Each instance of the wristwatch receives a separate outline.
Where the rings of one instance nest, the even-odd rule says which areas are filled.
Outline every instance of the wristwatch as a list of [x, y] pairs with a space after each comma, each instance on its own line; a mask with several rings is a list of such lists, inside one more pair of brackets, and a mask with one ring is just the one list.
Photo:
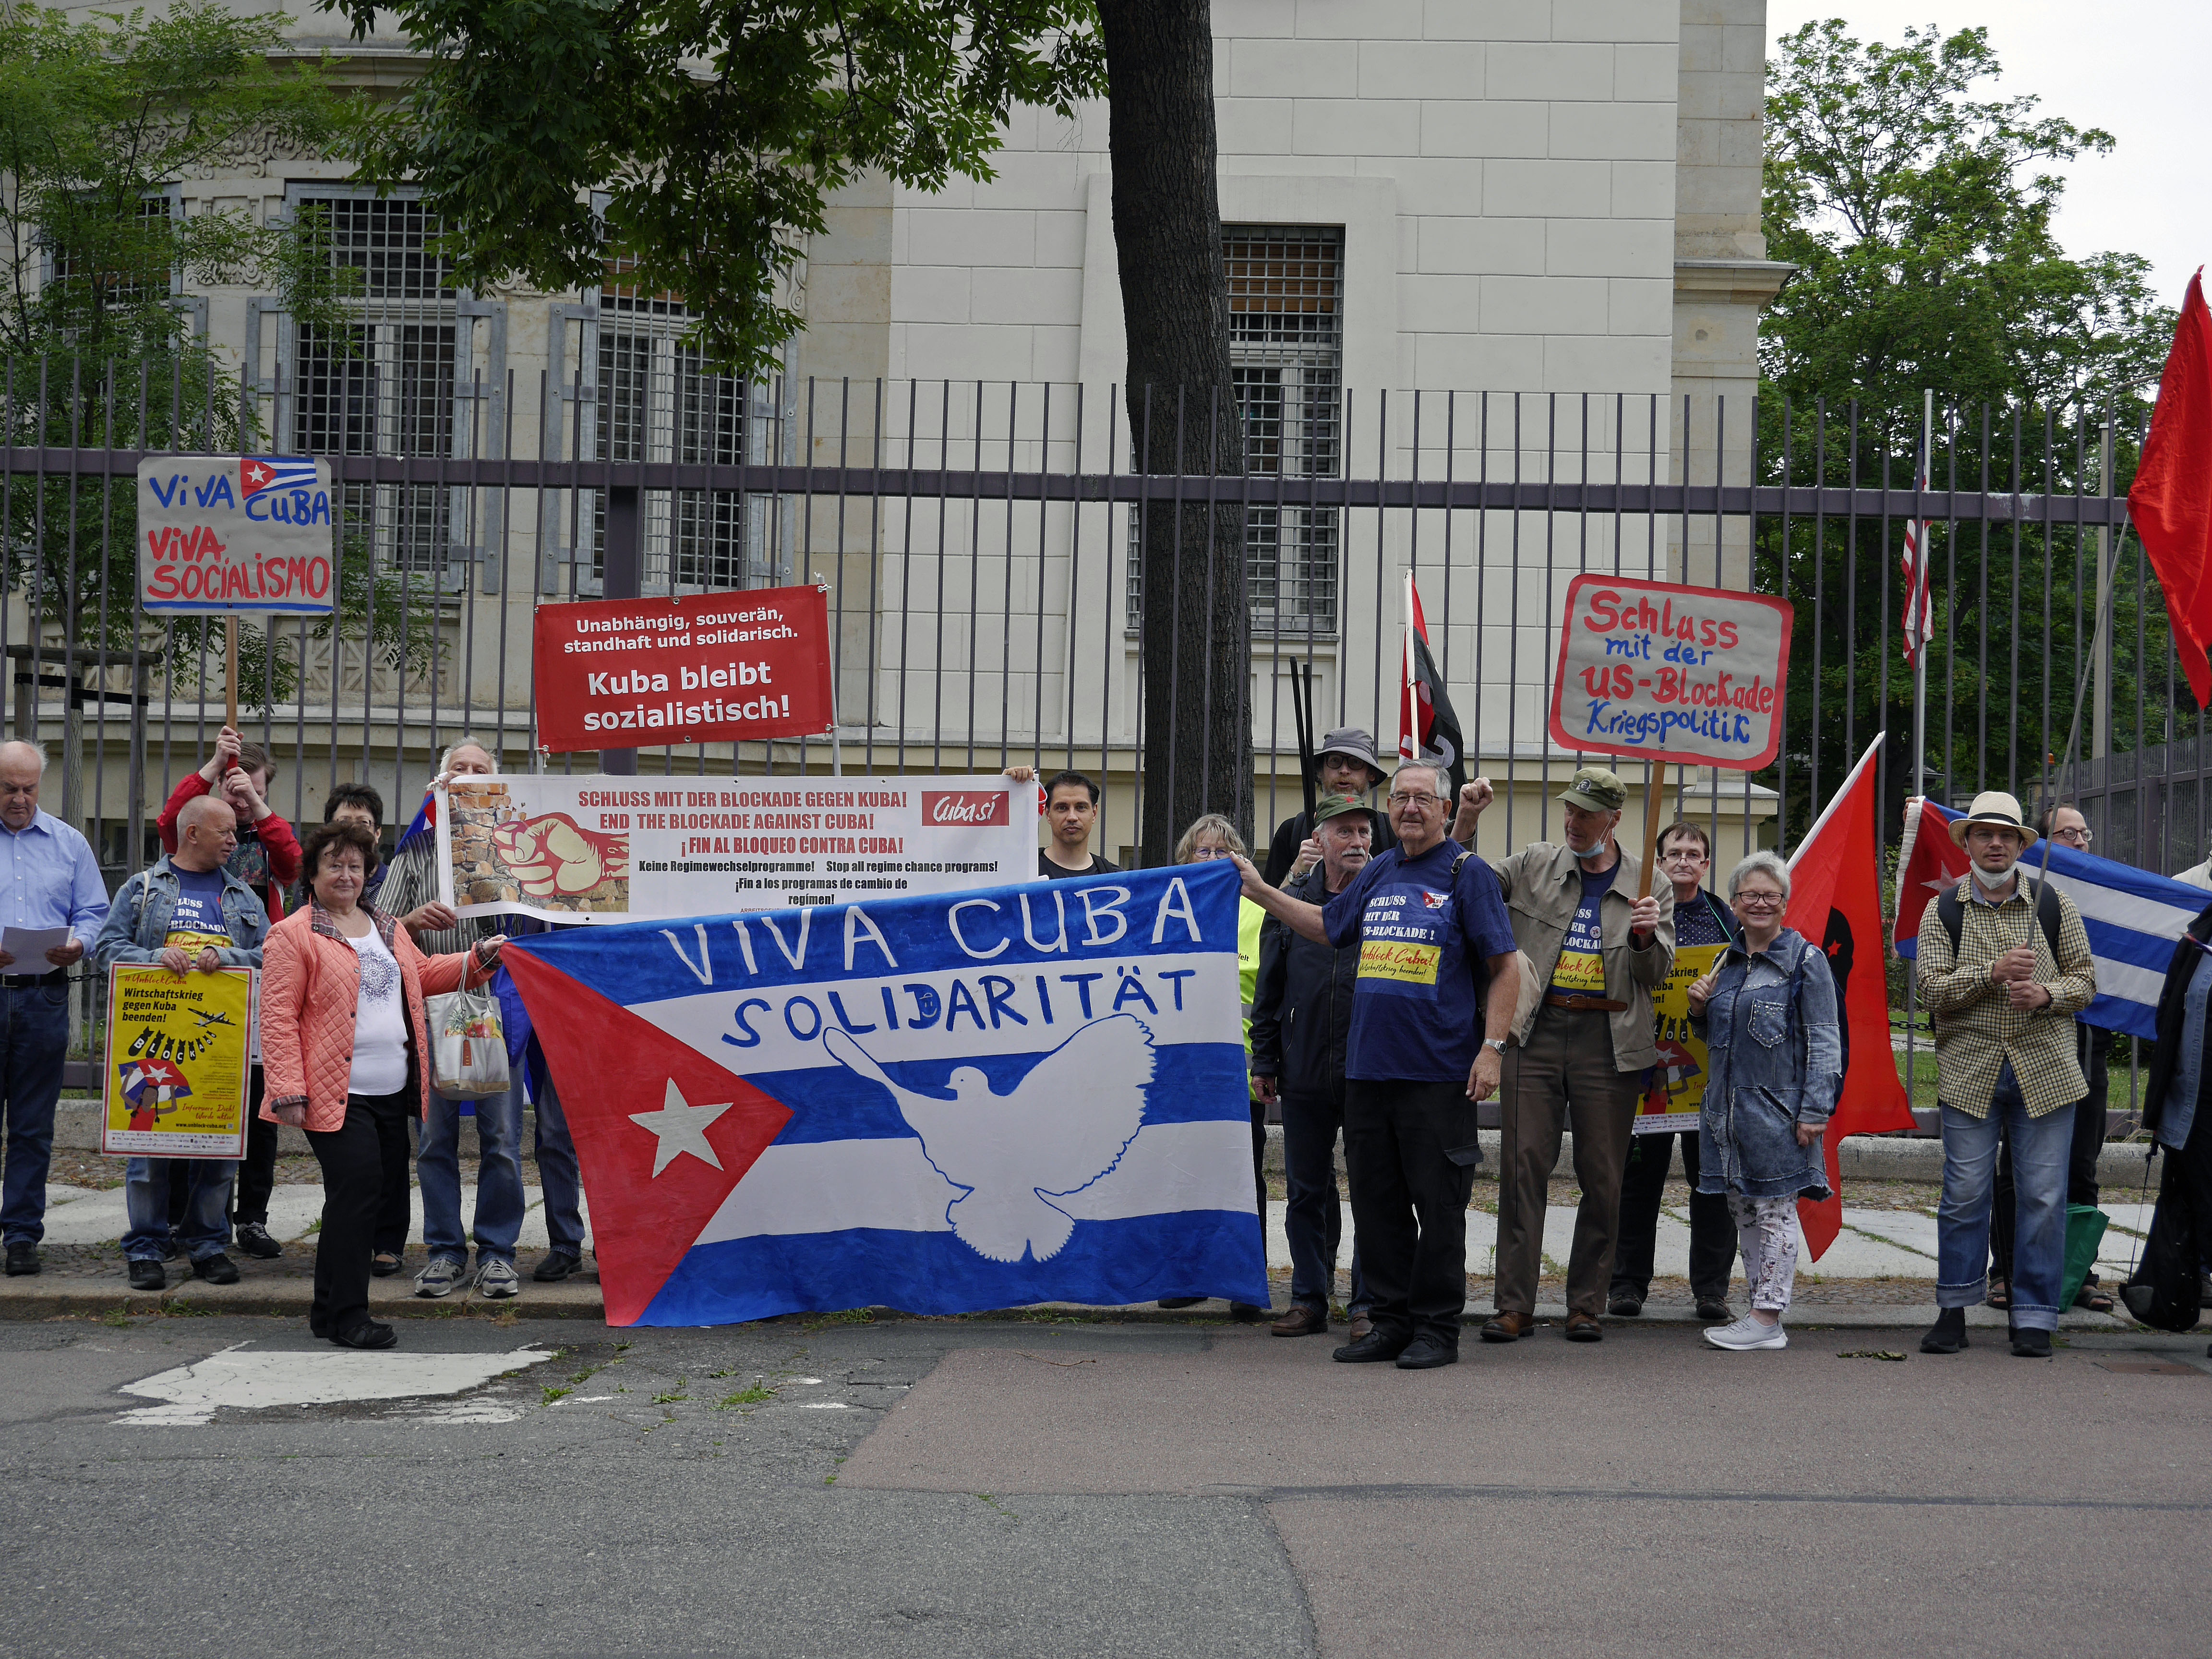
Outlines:
[[1506, 1043], [1505, 1039], [1492, 1039], [1485, 1038], [1484, 1046], [1502, 1054]]

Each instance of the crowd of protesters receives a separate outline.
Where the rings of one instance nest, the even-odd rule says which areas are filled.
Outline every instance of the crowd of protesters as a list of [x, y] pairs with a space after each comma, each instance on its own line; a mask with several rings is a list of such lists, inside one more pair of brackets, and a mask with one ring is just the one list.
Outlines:
[[[1495, 791], [1479, 777], [1452, 795], [1444, 767], [1420, 759], [1385, 773], [1369, 733], [1331, 731], [1312, 759], [1314, 803], [1277, 826], [1262, 869], [1228, 817], [1201, 817], [1180, 838], [1176, 862], [1232, 859], [1242, 874], [1239, 946], [1257, 1203], [1268, 1118], [1282, 1121], [1291, 1304], [1270, 1328], [1284, 1338], [1328, 1333], [1344, 1237], [1334, 1147], [1342, 1136], [1352, 1231], [1345, 1361], [1427, 1369], [1455, 1362], [1467, 1297], [1466, 1218], [1481, 1149], [1475, 1108], [1495, 1097], [1500, 1124], [1494, 1308], [1480, 1338], [1510, 1344], [1534, 1333], [1550, 1182], [1569, 1131], [1578, 1200], [1565, 1275], [1567, 1340], [1601, 1341], [1600, 1314], [1640, 1315], [1651, 1290], [1657, 1220], [1679, 1120], [1638, 1135], [1639, 1109], [1668, 1087], [1656, 998], [1683, 952], [1683, 1026], [1704, 1048], [1693, 1128], [1680, 1130], [1690, 1203], [1690, 1288], [1709, 1343], [1730, 1352], [1783, 1348], [1800, 1242], [1796, 1202], [1830, 1197], [1822, 1142], [1847, 1064], [1838, 988], [1822, 948], [1785, 925], [1791, 874], [1771, 852], [1749, 854], [1711, 891], [1711, 838], [1688, 822], [1665, 830], [1651, 877], [1616, 839], [1627, 791], [1608, 769], [1582, 767], [1559, 796], [1563, 837], [1485, 860], [1472, 847]], [[426, 1255], [416, 1294], [518, 1295], [524, 1090], [530, 1091], [551, 1246], [533, 1276], [553, 1282], [582, 1270], [580, 1182], [556, 1096], [518, 1000], [504, 997], [517, 1085], [474, 1106], [479, 1164], [472, 1227], [463, 1221], [458, 1106], [431, 1086], [423, 994], [491, 982], [505, 936], [440, 902], [434, 835], [412, 834], [385, 860], [383, 800], [365, 783], [338, 785], [305, 843], [270, 806], [270, 758], [228, 727], [158, 817], [163, 854], [108, 900], [85, 837], [39, 808], [44, 750], [21, 740], [0, 744], [0, 923], [65, 933], [39, 963], [0, 955], [0, 1109], [7, 1136], [0, 1218], [9, 1275], [35, 1273], [67, 1026], [68, 970], [80, 962], [157, 964], [177, 975], [253, 966], [264, 971], [244, 1158], [130, 1159], [124, 1253], [134, 1289], [165, 1289], [170, 1261], [214, 1284], [239, 1279], [228, 1251], [281, 1255], [267, 1222], [280, 1124], [305, 1131], [325, 1178], [311, 1329], [345, 1346], [391, 1346], [392, 1329], [368, 1317], [368, 1281], [404, 1269], [413, 1185], [420, 1183]], [[1934, 1023], [1944, 1151], [1936, 1322], [1922, 1351], [1952, 1354], [1966, 1345], [1964, 1310], [1982, 1300], [2008, 1310], [2013, 1352], [2045, 1355], [2058, 1317], [2068, 1203], [2093, 1203], [2105, 1107], [2105, 1045], [2074, 1018], [2096, 994], [2090, 945], [2074, 903], [2021, 862], [2039, 833], [2085, 849], [2089, 826], [2069, 808], [2029, 825], [2012, 796], [1989, 792], [1950, 828], [1972, 867], [1926, 904], [1916, 978]], [[2153, 1089], [2185, 1137], [2212, 1071], [2200, 1063], [2212, 970], [2197, 960], [2170, 975]], [[1039, 876], [1066, 880], [1117, 868], [1091, 850], [1101, 791], [1073, 769], [1043, 782]], [[441, 755], [438, 779], [496, 770], [489, 747], [466, 738]], [[1749, 1305], [1732, 1318], [1728, 1288], [1740, 1252]], [[2083, 1299], [2111, 1307], [2093, 1274]]]

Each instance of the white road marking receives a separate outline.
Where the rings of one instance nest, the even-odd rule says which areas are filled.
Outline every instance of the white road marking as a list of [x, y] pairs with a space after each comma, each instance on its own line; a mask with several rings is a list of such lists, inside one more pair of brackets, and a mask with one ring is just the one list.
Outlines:
[[[430, 1353], [349, 1351], [262, 1351], [240, 1343], [198, 1362], [124, 1385], [120, 1391], [166, 1402], [124, 1413], [116, 1421], [140, 1426], [192, 1426], [206, 1425], [219, 1407], [257, 1409], [456, 1394], [481, 1385], [504, 1372], [540, 1363], [556, 1356], [532, 1345], [501, 1353]], [[447, 1416], [438, 1421], [510, 1420], [477, 1416]]]

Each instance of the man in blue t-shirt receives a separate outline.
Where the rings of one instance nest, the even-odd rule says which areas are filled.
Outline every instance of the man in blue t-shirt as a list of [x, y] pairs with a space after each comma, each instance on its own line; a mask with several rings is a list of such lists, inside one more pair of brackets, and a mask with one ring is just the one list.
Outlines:
[[1342, 950], [1357, 941], [1360, 954], [1346, 1052], [1344, 1132], [1353, 1212], [1374, 1324], [1370, 1334], [1334, 1352], [1342, 1363], [1394, 1362], [1403, 1370], [1454, 1364], [1466, 1296], [1466, 1212], [1480, 1152], [1474, 1103], [1496, 1092], [1516, 997], [1513, 937], [1497, 880], [1488, 866], [1446, 839], [1445, 777], [1438, 767], [1408, 762], [1393, 777], [1388, 802], [1399, 846], [1376, 857], [1324, 907], [1305, 902], [1267, 884], [1255, 867], [1240, 858], [1245, 894], [1304, 938]]

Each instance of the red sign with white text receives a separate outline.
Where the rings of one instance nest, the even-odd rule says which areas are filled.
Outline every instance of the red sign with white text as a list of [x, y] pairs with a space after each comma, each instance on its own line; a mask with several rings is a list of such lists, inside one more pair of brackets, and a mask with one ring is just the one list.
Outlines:
[[994, 827], [1010, 823], [1010, 793], [1004, 789], [987, 791], [922, 791], [921, 795], [922, 823], [930, 826]]
[[1735, 769], [1757, 769], [1771, 763], [1779, 749], [1793, 611], [1786, 600], [1735, 591], [1583, 574], [1570, 584], [1552, 702], [1549, 730], [1554, 741], [1571, 750]]
[[826, 592], [814, 585], [659, 599], [545, 604], [536, 611], [534, 636], [538, 747], [549, 752], [623, 749], [692, 743], [755, 741], [827, 732], [834, 724]]

